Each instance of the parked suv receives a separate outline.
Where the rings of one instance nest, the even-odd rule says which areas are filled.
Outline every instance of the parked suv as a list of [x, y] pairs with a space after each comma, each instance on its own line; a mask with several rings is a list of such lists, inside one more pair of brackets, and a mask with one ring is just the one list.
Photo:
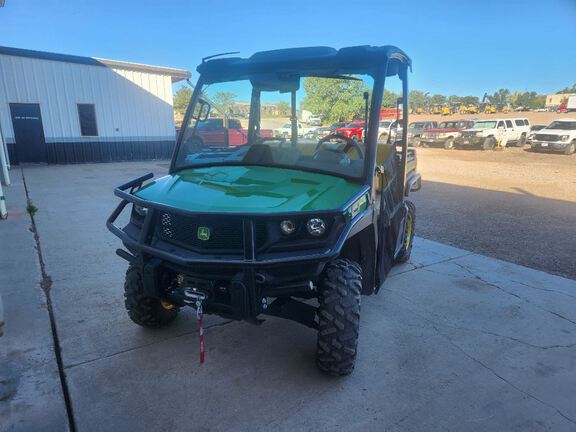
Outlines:
[[424, 130], [421, 134], [420, 142], [417, 144], [430, 145], [440, 145], [447, 149], [451, 149], [454, 147], [455, 139], [460, 136], [461, 131], [465, 129], [473, 127], [474, 122], [470, 120], [457, 120], [453, 121], [445, 121], [440, 123], [437, 128]]
[[576, 119], [563, 119], [554, 121], [549, 125], [535, 134], [531, 143], [531, 148], [534, 150], [542, 150], [563, 152], [568, 155], [572, 154], [576, 152]]
[[454, 140], [454, 145], [458, 147], [479, 147], [485, 150], [492, 150], [498, 145], [504, 147], [511, 144], [515, 144], [521, 146], [525, 143], [530, 129], [530, 125], [527, 119], [491, 119], [489, 120], [479, 120], [474, 123], [473, 127], [463, 130], [460, 136]]

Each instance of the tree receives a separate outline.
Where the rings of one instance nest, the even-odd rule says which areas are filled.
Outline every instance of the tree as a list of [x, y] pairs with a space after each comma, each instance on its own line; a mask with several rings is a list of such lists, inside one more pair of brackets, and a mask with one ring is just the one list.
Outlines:
[[188, 87], [181, 87], [174, 95], [173, 101], [173, 105], [174, 111], [182, 115], [184, 115], [192, 95], [192, 90]]
[[277, 103], [277, 109], [280, 115], [287, 116], [285, 115], [290, 115], [291, 111], [291, 107], [290, 103], [283, 101]]
[[506, 104], [511, 93], [508, 89], [500, 89], [492, 95], [488, 97], [489, 102], [494, 105]]
[[473, 104], [479, 104], [479, 97], [475, 96], [465, 96], [461, 98], [461, 103], [468, 105]]
[[384, 92], [382, 102], [382, 107], [385, 108], [396, 108], [398, 98], [401, 96], [398, 94], [385, 89]]
[[430, 104], [430, 98], [428, 97], [428, 93], [425, 93], [421, 91], [415, 90], [414, 90], [409, 93], [409, 100], [411, 105], [415, 107], [424, 107]]
[[434, 104], [445, 104], [447, 99], [446, 96], [440, 94], [436, 94], [431, 97], [431, 102]]
[[213, 97], [211, 98], [212, 100], [219, 110], [226, 114], [228, 114], [233, 111], [233, 108], [237, 95], [233, 93], [229, 92], [224, 92], [220, 91], [215, 93]]
[[301, 108], [309, 111], [329, 121], [334, 122], [344, 119], [351, 119], [355, 116], [363, 113], [364, 109], [364, 102], [363, 93], [368, 90], [362, 80], [331, 79], [314, 77], [306, 77], [303, 84], [306, 94], [301, 104]]

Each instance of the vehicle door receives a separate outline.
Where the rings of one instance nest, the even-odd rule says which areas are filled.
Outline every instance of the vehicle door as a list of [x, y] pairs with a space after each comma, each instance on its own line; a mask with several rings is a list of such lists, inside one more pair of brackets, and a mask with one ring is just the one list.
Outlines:
[[519, 135], [518, 130], [514, 125], [512, 120], [505, 120], [506, 128], [506, 136], [509, 141], [516, 141], [519, 139]]
[[221, 146], [225, 145], [225, 140], [223, 123], [223, 119], [208, 119], [203, 124], [199, 125], [197, 134], [201, 137], [203, 142], [205, 146]]
[[[406, 210], [403, 199], [403, 194], [401, 166], [401, 153], [392, 140], [386, 142], [378, 142], [377, 146], [376, 161], [377, 166], [375, 174], [376, 204], [378, 237], [376, 286], [381, 286], [394, 263], [394, 259], [401, 243], [401, 237], [404, 232], [404, 218]], [[409, 159], [414, 157], [414, 149], [409, 149]]]
[[243, 129], [241, 124], [239, 120], [234, 119], [230, 119], [228, 122], [228, 126], [227, 130], [228, 134], [228, 146], [237, 146], [241, 145], [246, 144], [247, 140], [247, 130]]

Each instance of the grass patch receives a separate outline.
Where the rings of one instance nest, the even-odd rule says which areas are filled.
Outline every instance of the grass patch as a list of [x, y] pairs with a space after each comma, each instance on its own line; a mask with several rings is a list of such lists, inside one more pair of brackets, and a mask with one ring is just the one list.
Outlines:
[[28, 197], [27, 202], [26, 210], [31, 217], [32, 217], [37, 213], [38, 209], [33, 203], [31, 199], [29, 198]]

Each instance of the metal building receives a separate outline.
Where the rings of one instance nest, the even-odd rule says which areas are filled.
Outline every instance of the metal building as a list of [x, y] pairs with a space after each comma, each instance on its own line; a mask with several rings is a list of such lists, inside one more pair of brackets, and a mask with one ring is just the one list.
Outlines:
[[58, 54], [5, 47], [0, 47], [0, 125], [12, 164], [23, 162], [71, 163], [150, 159], [170, 157], [175, 141], [172, 84], [190, 77], [190, 72], [184, 70], [95, 58]]

